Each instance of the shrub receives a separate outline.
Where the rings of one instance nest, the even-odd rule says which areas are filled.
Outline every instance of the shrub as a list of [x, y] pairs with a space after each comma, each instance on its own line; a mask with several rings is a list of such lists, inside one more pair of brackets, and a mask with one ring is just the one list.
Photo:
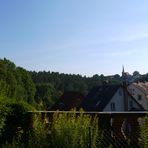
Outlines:
[[10, 110], [6, 105], [6, 104], [1, 102], [1, 97], [0, 100], [0, 136], [1, 136], [4, 129], [5, 123], [6, 122], [6, 118], [10, 112]]
[[13, 139], [11, 143], [6, 142], [6, 144], [1, 146], [3, 147], [1, 148], [25, 148], [25, 145], [22, 143], [21, 143], [15, 139]]
[[33, 113], [33, 127], [30, 131], [29, 139], [27, 145], [24, 144], [26, 143], [22, 143], [18, 140], [21, 140], [16, 138], [10, 143], [12, 144], [8, 143], [2, 148], [17, 147], [15, 148], [23, 147], [33, 148], [32, 147], [38, 148], [42, 148], [42, 147], [46, 148], [50, 147], [57, 148], [91, 148], [89, 147], [95, 148], [99, 146], [97, 140], [100, 135], [100, 130], [98, 127], [98, 119], [89, 115], [85, 114], [82, 110], [78, 115], [74, 109], [73, 111], [60, 113], [61, 112], [55, 112], [53, 115], [52, 121], [48, 125], [44, 124], [44, 121], [41, 115], [41, 113]]
[[75, 110], [74, 110], [70, 112], [62, 112], [64, 113], [56, 112], [53, 115], [53, 117], [51, 123], [47, 126], [45, 125], [43, 120], [41, 116], [41, 114], [34, 114], [33, 117], [33, 130], [31, 134], [28, 146], [30, 148], [34, 147], [39, 148], [43, 147], [46, 148], [50, 147], [59, 148], [86, 148], [91, 146], [93, 148], [97, 147], [98, 142], [97, 141], [99, 134], [98, 124], [98, 120], [95, 116], [94, 118], [89, 115], [85, 114], [82, 110], [80, 113], [81, 114], [77, 114]]
[[17, 138], [19, 134], [19, 137], [21, 132], [23, 136], [24, 135], [26, 131], [25, 131], [29, 124], [28, 124], [25, 116], [26, 116], [27, 111], [34, 109], [27, 103], [22, 101], [18, 101], [14, 99], [10, 99], [6, 98], [2, 97], [4, 98], [0, 98], [0, 119], [1, 117], [0, 124], [0, 144], [4, 144], [7, 140], [8, 143], [12, 141], [14, 137]]
[[40, 113], [38, 114], [34, 114], [33, 117], [33, 129], [31, 133], [30, 134], [29, 142], [28, 144], [28, 148], [33, 148], [31, 147], [39, 148], [43, 147], [44, 148], [48, 148], [50, 143], [48, 138], [48, 134], [46, 133], [48, 133], [48, 129], [45, 128], [45, 125], [42, 120], [41, 114]]
[[142, 125], [140, 127], [140, 146], [143, 148], [148, 148], [148, 116], [142, 119], [143, 121]]
[[76, 114], [76, 111], [72, 111], [74, 112], [69, 112], [61, 113], [57, 112], [53, 115], [53, 119], [51, 127], [51, 147], [58, 148], [85, 148], [90, 147], [90, 145], [94, 148], [97, 146], [97, 138], [99, 133], [98, 126], [98, 119], [96, 118], [97, 117], [93, 118], [89, 115], [83, 113], [83, 111], [80, 112], [80, 114]]

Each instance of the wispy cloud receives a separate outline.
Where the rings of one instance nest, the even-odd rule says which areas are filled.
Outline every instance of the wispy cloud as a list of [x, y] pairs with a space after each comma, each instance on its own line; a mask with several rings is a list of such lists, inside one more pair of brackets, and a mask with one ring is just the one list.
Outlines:
[[137, 50], [127, 50], [119, 51], [121, 50], [115, 51], [113, 50], [109, 52], [105, 52], [101, 54], [101, 56], [106, 57], [116, 57], [127, 56], [131, 56], [135, 54], [136, 52], [137, 54]]
[[121, 42], [119, 43], [124, 42], [131, 42], [140, 40], [147, 39], [148, 37], [148, 32], [144, 32], [146, 33], [137, 33], [131, 34], [121, 37], [117, 38], [119, 39], [114, 39], [110, 41], [111, 43], [116, 42], [114, 43]]

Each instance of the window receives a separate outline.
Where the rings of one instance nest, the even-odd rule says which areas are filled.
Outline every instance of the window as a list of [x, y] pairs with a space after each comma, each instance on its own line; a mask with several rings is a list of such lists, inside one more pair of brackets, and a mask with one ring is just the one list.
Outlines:
[[135, 93], [135, 89], [132, 89], [132, 95], [136, 94]]
[[123, 91], [119, 90], [119, 96], [122, 96], [122, 92]]
[[138, 95], [138, 99], [139, 101], [142, 100], [142, 96], [140, 95]]
[[116, 110], [115, 105], [115, 103], [113, 101], [111, 104], [111, 111], [115, 111]]
[[97, 107], [100, 103], [100, 102], [99, 100], [96, 104]]
[[133, 101], [130, 101], [129, 104], [130, 108], [133, 108]]
[[65, 107], [64, 103], [62, 102], [60, 102], [59, 105], [61, 107]]

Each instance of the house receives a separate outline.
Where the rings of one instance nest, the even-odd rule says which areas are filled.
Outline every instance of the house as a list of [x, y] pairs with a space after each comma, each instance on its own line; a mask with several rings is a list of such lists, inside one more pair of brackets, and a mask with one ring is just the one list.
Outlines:
[[148, 82], [139, 82], [137, 83], [133, 83], [128, 86], [128, 89], [131, 94], [136, 100], [140, 105], [142, 105], [145, 110], [148, 110]]
[[68, 111], [74, 108], [78, 108], [79, 107], [81, 103], [84, 98], [84, 97], [81, 93], [73, 91], [67, 91], [69, 92], [65, 92], [60, 98], [49, 110], [55, 111], [56, 110], [64, 111]]
[[107, 112], [114, 112], [119, 111], [117, 112], [130, 111], [143, 111], [144, 109], [136, 100], [128, 91], [124, 85], [112, 85], [107, 84], [103, 85], [94, 87], [82, 102], [80, 106], [80, 108], [82, 108], [86, 111], [90, 111]]

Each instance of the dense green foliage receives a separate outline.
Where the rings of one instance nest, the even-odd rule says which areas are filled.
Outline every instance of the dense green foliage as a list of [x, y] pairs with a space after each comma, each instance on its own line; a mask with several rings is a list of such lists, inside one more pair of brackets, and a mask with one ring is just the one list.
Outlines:
[[140, 120], [142, 120], [141, 124], [142, 124], [140, 127], [140, 140], [139, 138], [141, 148], [148, 148], [148, 116], [142, 119]]
[[4, 60], [0, 59], [0, 144], [1, 144], [6, 141], [11, 141], [13, 136], [15, 137], [15, 135], [18, 129], [16, 128], [23, 126], [24, 126], [25, 122], [24, 122], [22, 117], [29, 111], [35, 109], [31, 106], [36, 106], [36, 103], [34, 98], [35, 96], [36, 89], [34, 84], [30, 75], [25, 69], [18, 67], [16, 67], [14, 63], [4, 58]]
[[[112, 147], [114, 146], [110, 143], [110, 145], [105, 145], [107, 144], [112, 141], [109, 141], [111, 137], [107, 137], [110, 135], [105, 135], [107, 136], [103, 138], [104, 132], [100, 127], [98, 123], [98, 118], [84, 113], [82, 111], [78, 114], [74, 111], [70, 112], [55, 112], [53, 115], [52, 119], [50, 118], [50, 122], [43, 122], [45, 121], [43, 117], [51, 117], [52, 115], [48, 116], [49, 114], [42, 116], [40, 116], [44, 114], [38, 113], [34, 113], [32, 117], [33, 120], [31, 129], [27, 141], [22, 141], [22, 139], [24, 131], [22, 132], [17, 132], [17, 138], [14, 137], [12, 141], [7, 143], [3, 145], [3, 148], [15, 148], [26, 147], [30, 148], [34, 147], [39, 148], [46, 148], [50, 147], [59, 148], [98, 148], [96, 147], [104, 148], [104, 146], [108, 147]], [[140, 147], [143, 148], [147, 148], [148, 146], [148, 133], [147, 129], [148, 125], [148, 117], [145, 117], [141, 123], [140, 128], [140, 136], [136, 138], [140, 139], [139, 140], [139, 146], [135, 145], [134, 146]], [[131, 146], [130, 141], [130, 139], [126, 140], [128, 141], [123, 141], [123, 147], [133, 147], [133, 146], [134, 142]], [[117, 138], [117, 142], [119, 142]]]
[[23, 100], [31, 104], [35, 103], [34, 102], [35, 91], [35, 86], [31, 78], [29, 73], [24, 69], [19, 67], [16, 67], [15, 64], [4, 58], [4, 60], [0, 60], [0, 94], [7, 97], [12, 98], [16, 98], [18, 100]]
[[96, 118], [92, 118], [92, 116], [85, 114], [82, 112], [79, 113], [81, 114], [76, 114], [76, 112], [74, 110], [73, 113], [58, 113], [58, 112], [54, 114], [53, 120], [51, 128], [52, 129], [51, 131], [52, 135], [51, 138], [52, 146], [56, 148], [65, 148], [63, 147], [70, 148], [84, 148], [91, 147], [96, 148], [99, 143], [97, 142], [100, 132], [98, 128], [98, 119]]
[[25, 121], [25, 116], [27, 113], [27, 111], [34, 110], [36, 110], [33, 107], [26, 102], [21, 100], [10, 99], [2, 96], [0, 98], [0, 144], [7, 142], [5, 141], [11, 142], [13, 137], [17, 138], [17, 133], [19, 129], [26, 129], [26, 125], [28, 128], [28, 126]]
[[5, 58], [3, 59], [4, 60], [0, 59], [0, 95], [2, 95], [2, 96], [20, 101], [21, 100], [25, 101], [39, 109], [44, 109], [48, 107], [52, 104], [58, 99], [60, 95], [53, 86], [53, 85], [49, 83], [45, 83], [35, 84], [32, 80], [32, 78], [29, 72], [24, 69], [20, 67], [16, 67], [16, 65], [12, 62]]
[[18, 67], [16, 67], [14, 63], [4, 58], [4, 60], [0, 59], [0, 146], [1, 148], [1, 144], [7, 142], [5, 141], [11, 142], [13, 137], [14, 137], [16, 138], [16, 134], [18, 130], [18, 127], [22, 129], [25, 128], [26, 125], [23, 118], [27, 111], [33, 110], [33, 107], [28, 104], [35, 105], [34, 97], [35, 95], [36, 89], [34, 84], [30, 75], [25, 69]]
[[4, 101], [2, 96], [0, 96], [0, 136], [1, 136], [4, 129], [5, 124], [7, 116], [10, 114], [10, 107], [9, 109], [6, 105], [6, 101]]
[[49, 107], [49, 106], [55, 102], [59, 97], [59, 94], [58, 93], [53, 86], [54, 85], [52, 85], [49, 83], [42, 83], [40, 84], [36, 84], [36, 90], [35, 99], [38, 104], [42, 103], [45, 108]]
[[[99, 130], [98, 125], [98, 120], [97, 118], [93, 118], [89, 115], [85, 115], [82, 111], [78, 116], [74, 110], [73, 112], [69, 113], [57, 113], [59, 112], [54, 113], [53, 117], [52, 122], [47, 125], [42, 121], [41, 114], [34, 114], [33, 119], [33, 129], [29, 137], [30, 137], [27, 144], [27, 147], [30, 148], [34, 147], [39, 148], [46, 148], [50, 147], [57, 148], [87, 148], [91, 147], [94, 148], [98, 146], [99, 146], [99, 144], [97, 140], [101, 133]], [[4, 147], [5, 148], [11, 147], [15, 147], [17, 148], [21, 146], [21, 147], [25, 147], [23, 143], [20, 142], [21, 137], [20, 139], [14, 139], [11, 143], [7, 143]]]
[[30, 72], [30, 73], [32, 77], [33, 81], [36, 85], [41, 84], [48, 84], [48, 83], [52, 84], [55, 89], [56, 90], [58, 94], [60, 94], [66, 91], [77, 91], [83, 94], [84, 95], [86, 95], [91, 88], [96, 85], [100, 85], [107, 82], [108, 83], [120, 83], [121, 78], [120, 77], [119, 75], [115, 75], [115, 78], [107, 77], [106, 77], [103, 75], [97, 75], [97, 74], [92, 77], [88, 77], [79, 75], [71, 74], [61, 74], [57, 72], [44, 72], [46, 71], [41, 72], [37, 72], [33, 71], [34, 72]]
[[119, 83], [120, 81], [120, 76], [118, 75], [115, 76], [115, 79], [101, 75], [95, 75], [92, 77], [81, 76], [81, 75], [62, 74], [55, 72], [29, 72], [24, 69], [20, 67], [16, 67], [16, 65], [12, 62], [4, 58], [5, 59], [0, 59], [0, 94], [4, 96], [8, 97], [12, 99], [14, 98], [18, 100], [22, 100], [27, 102], [40, 109], [45, 109], [52, 105], [64, 92], [69, 91], [76, 91], [81, 93], [85, 96], [88, 92], [93, 86], [101, 84], [106, 82], [107, 81], [110, 83]]

